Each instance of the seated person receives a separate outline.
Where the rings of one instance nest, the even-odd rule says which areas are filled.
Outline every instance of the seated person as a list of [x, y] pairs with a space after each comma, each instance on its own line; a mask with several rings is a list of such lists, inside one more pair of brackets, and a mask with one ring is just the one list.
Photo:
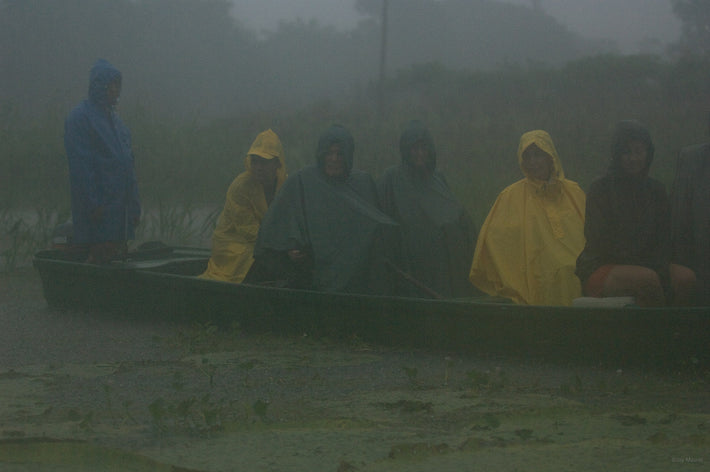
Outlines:
[[287, 179], [262, 221], [254, 253], [255, 262], [245, 282], [252, 283], [273, 282], [291, 287], [336, 292], [365, 293], [386, 293], [390, 291], [389, 272], [384, 264], [389, 251], [387, 236], [396, 228], [396, 223], [378, 209], [375, 183], [368, 174], [353, 169], [354, 141], [348, 130], [338, 125], [333, 125], [320, 136], [316, 152], [316, 163], [306, 167]]
[[697, 279], [696, 303], [705, 306], [710, 306], [710, 142], [683, 148], [678, 158], [676, 175], [672, 193], [671, 205], [673, 260], [690, 268], [695, 272]]
[[206, 271], [200, 276], [209, 279], [237, 283], [242, 282], [253, 262], [253, 250], [261, 221], [277, 191], [286, 179], [286, 171], [283, 148], [278, 136], [270, 129], [259, 134], [249, 150], [245, 159], [245, 171], [236, 177], [228, 189], [225, 203], [212, 236], [212, 250]]
[[[475, 290], [468, 280], [469, 262], [472, 258], [476, 232], [472, 221], [465, 210], [452, 193], [443, 175], [436, 169], [437, 155], [433, 140], [428, 130], [421, 122], [411, 121], [400, 137], [400, 147], [401, 163], [386, 170], [377, 184], [383, 211], [400, 224], [399, 238], [400, 254], [397, 261], [399, 267], [424, 286], [443, 297], [461, 297], [474, 295]], [[399, 293], [406, 296], [426, 296], [429, 295], [416, 285], [403, 281]]]
[[583, 232], [585, 196], [578, 184], [566, 179], [555, 147], [549, 134], [541, 129], [522, 134], [517, 152], [518, 162], [525, 177], [502, 191], [495, 202], [480, 231], [469, 277], [471, 282], [480, 289], [491, 295], [509, 298], [520, 304], [543, 305], [570, 305], [581, 293], [580, 283], [574, 272], [576, 259], [584, 244]]
[[585, 296], [597, 297], [633, 296], [639, 306], [658, 306], [666, 304], [686, 304], [692, 295], [695, 279], [693, 272], [686, 267], [671, 263], [670, 226], [669, 202], [663, 184], [648, 175], [655, 151], [648, 130], [638, 121], [630, 120], [617, 123], [612, 139], [610, 165], [606, 174], [592, 183], [587, 196], [585, 230], [586, 244], [577, 261], [577, 274], [582, 282]]

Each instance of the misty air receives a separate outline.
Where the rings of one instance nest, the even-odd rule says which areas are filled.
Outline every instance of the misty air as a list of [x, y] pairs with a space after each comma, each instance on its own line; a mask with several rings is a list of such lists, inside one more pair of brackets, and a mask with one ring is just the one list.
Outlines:
[[710, 4], [703, 0], [16, 0], [0, 0], [0, 397], [0, 470], [358, 471], [469, 470], [669, 470], [707, 462], [710, 423]]

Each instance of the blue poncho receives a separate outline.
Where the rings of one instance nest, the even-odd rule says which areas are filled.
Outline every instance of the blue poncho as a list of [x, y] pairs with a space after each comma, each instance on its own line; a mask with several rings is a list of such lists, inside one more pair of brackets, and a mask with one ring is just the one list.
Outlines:
[[[134, 160], [131, 148], [130, 132], [114, 111], [107, 98], [107, 87], [111, 83], [122, 78], [120, 72], [105, 60], [99, 60], [92, 68], [90, 74], [89, 96], [69, 113], [65, 123], [65, 147], [68, 158], [71, 188], [71, 201], [73, 225], [73, 242], [80, 244], [90, 244], [111, 241], [122, 241], [134, 238], [134, 223], [140, 215], [140, 206], [134, 169]], [[99, 213], [101, 218], [91, 217]]]

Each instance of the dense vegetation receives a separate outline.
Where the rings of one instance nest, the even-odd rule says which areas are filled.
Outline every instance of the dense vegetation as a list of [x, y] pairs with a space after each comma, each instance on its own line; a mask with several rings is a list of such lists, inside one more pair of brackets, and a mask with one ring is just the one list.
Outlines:
[[[378, 75], [381, 34], [379, 0], [357, 2], [364, 19], [352, 31], [339, 31], [312, 21], [295, 20], [281, 23], [275, 31], [256, 32], [233, 14], [229, 0], [0, 0], [0, 46], [3, 72], [0, 76], [0, 99], [21, 102], [23, 113], [43, 111], [49, 102], [65, 109], [85, 95], [87, 70], [96, 58], [104, 57], [121, 69], [127, 78], [122, 99], [125, 104], [141, 106], [182, 118], [229, 117], [249, 111], [300, 107], [322, 97], [338, 99], [361, 87]], [[609, 51], [611, 46], [584, 40], [541, 11], [492, 0], [390, 0], [388, 38], [387, 70], [395, 71], [413, 64], [437, 61], [454, 70], [492, 69], [506, 63], [522, 63], [530, 59], [540, 63], [557, 64], [589, 54]]]
[[[233, 118], [191, 123], [173, 120], [138, 107], [126, 107], [120, 112], [132, 131], [141, 192], [146, 205], [154, 207], [161, 201], [194, 206], [220, 206], [226, 186], [242, 168], [243, 157], [254, 135], [269, 126], [277, 131], [285, 146], [289, 168], [295, 170], [310, 162], [319, 132], [334, 121], [348, 126], [356, 137], [356, 164], [376, 175], [398, 160], [398, 137], [404, 123], [413, 117], [422, 119], [429, 124], [438, 145], [439, 165], [477, 220], [482, 221], [493, 199], [503, 187], [521, 177], [515, 154], [520, 133], [539, 127], [548, 130], [556, 141], [567, 176], [585, 186], [605, 169], [608, 156], [608, 140], [611, 127], [620, 119], [637, 118], [648, 123], [658, 149], [652, 173], [671, 185], [675, 155], [679, 147], [705, 139], [710, 96], [707, 64], [699, 60], [668, 64], [651, 57], [629, 57], [602, 56], [575, 61], [563, 67], [511, 67], [492, 72], [454, 72], [435, 64], [415, 66], [401, 72], [386, 82], [387, 107], [380, 114], [367, 93], [343, 104], [324, 100], [295, 111], [252, 113]], [[62, 142], [64, 110], [49, 110], [43, 117], [22, 120], [16, 108], [6, 107], [0, 117], [0, 173], [7, 182], [0, 187], [0, 198], [12, 206], [68, 206], [67, 171]]]

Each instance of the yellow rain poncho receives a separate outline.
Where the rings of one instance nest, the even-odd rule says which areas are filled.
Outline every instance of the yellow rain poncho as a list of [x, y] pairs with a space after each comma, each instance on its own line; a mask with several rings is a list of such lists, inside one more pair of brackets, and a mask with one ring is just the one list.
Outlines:
[[276, 191], [286, 179], [286, 169], [283, 148], [278, 136], [270, 129], [259, 134], [249, 150], [245, 159], [245, 167], [246, 171], [236, 177], [228, 189], [224, 207], [218, 219], [212, 238], [212, 249], [207, 269], [200, 277], [216, 280], [238, 283], [242, 282], [253, 262], [253, 250], [261, 221], [268, 208], [263, 186], [255, 179], [251, 169], [251, 155], [256, 155], [266, 159], [278, 159], [281, 165], [277, 172]]
[[[549, 134], [541, 130], [526, 132], [521, 138], [517, 154], [520, 167], [526, 177], [503, 190], [498, 197], [485, 221], [478, 238], [469, 278], [474, 285], [490, 295], [506, 297], [520, 304], [549, 305], [570, 305], [573, 299], [581, 295], [580, 280], [575, 276], [576, 259], [584, 247], [584, 225], [585, 195], [577, 183], [565, 179], [559, 157]], [[533, 143], [552, 157], [553, 168], [549, 181], [535, 180], [525, 172], [522, 159], [523, 152]]]

